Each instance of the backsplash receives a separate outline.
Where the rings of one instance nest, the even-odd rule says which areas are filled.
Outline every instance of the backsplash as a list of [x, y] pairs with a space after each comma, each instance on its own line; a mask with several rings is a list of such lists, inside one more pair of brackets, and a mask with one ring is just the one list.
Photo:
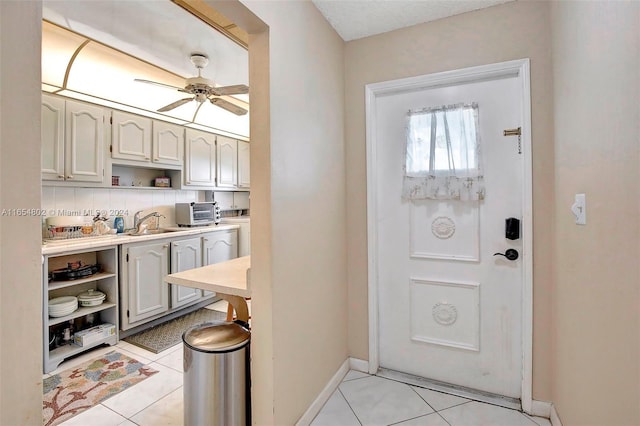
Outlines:
[[174, 208], [176, 202], [204, 201], [203, 191], [177, 190], [172, 189], [158, 190], [91, 188], [52, 187], [45, 186], [42, 189], [42, 209], [48, 212], [55, 212], [55, 216], [95, 215], [96, 211], [105, 211], [109, 218], [108, 225], [112, 227], [114, 218], [119, 212], [123, 213], [126, 228], [131, 228], [133, 224], [133, 215], [140, 210], [144, 210], [145, 214], [151, 211], [156, 211], [167, 217], [160, 219], [160, 226], [169, 226], [175, 224]]

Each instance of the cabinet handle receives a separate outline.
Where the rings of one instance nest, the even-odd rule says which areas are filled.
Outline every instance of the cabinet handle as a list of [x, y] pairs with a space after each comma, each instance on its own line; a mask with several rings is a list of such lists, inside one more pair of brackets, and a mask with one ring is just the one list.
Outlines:
[[151, 158], [149, 157], [145, 157], [145, 160], [149, 160]]
[[73, 175], [69, 175], [68, 174], [67, 179], [73, 179]]
[[159, 161], [159, 158], [154, 158], [154, 161]]
[[64, 179], [64, 175], [58, 175], [59, 180], [60, 179]]

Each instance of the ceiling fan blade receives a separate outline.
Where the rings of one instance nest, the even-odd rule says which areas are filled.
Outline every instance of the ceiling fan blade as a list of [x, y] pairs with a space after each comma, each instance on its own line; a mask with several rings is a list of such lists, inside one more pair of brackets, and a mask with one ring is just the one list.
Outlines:
[[148, 80], [142, 79], [134, 79], [134, 81], [143, 83], [150, 84], [162, 87], [169, 88], [176, 90], [183, 90], [183, 89], [179, 87], [166, 84]]
[[157, 110], [159, 112], [165, 112], [187, 103], [195, 99], [195, 98], [191, 97], [190, 98], [186, 98], [176, 101]]
[[216, 87], [212, 90], [216, 96], [228, 95], [243, 94], [247, 94], [249, 91], [249, 87], [245, 85], [242, 84], [238, 85], [226, 86], [220, 87]]
[[223, 99], [219, 98], [210, 98], [210, 102], [215, 105], [224, 109], [237, 115], [244, 115], [249, 111]]

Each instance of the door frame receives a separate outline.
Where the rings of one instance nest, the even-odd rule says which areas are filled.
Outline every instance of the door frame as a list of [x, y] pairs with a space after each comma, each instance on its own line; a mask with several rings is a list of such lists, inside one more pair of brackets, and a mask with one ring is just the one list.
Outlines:
[[530, 65], [529, 58], [436, 73], [369, 84], [365, 85], [367, 195], [368, 272], [369, 374], [375, 374], [379, 368], [378, 283], [378, 244], [377, 225], [378, 221], [377, 202], [377, 162], [378, 140], [376, 132], [376, 105], [378, 97], [424, 89], [504, 78], [518, 78], [522, 98], [522, 153], [523, 157], [522, 220], [522, 354], [523, 360], [521, 380], [521, 399], [522, 407], [525, 412], [531, 412], [532, 406], [533, 295], [533, 264], [532, 241], [533, 234], [532, 207], [532, 177], [531, 122]]

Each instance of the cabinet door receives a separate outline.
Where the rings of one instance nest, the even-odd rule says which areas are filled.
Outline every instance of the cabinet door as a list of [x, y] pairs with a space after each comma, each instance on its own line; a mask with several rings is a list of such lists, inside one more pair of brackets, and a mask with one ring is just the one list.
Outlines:
[[65, 180], [87, 182], [102, 182], [104, 178], [103, 150], [104, 142], [104, 119], [105, 113], [103, 108], [79, 102], [66, 100], [65, 150]]
[[[171, 272], [174, 273], [196, 268], [202, 266], [202, 257], [200, 237], [176, 241], [171, 243]], [[188, 305], [198, 300], [202, 297], [202, 291], [199, 289], [175, 285], [171, 285], [171, 307], [172, 309]]]
[[65, 111], [65, 100], [54, 96], [43, 95], [41, 108], [42, 120], [41, 134], [42, 140], [42, 180], [64, 180], [64, 141]]
[[[233, 259], [238, 257], [238, 245], [237, 230], [230, 230], [226, 231], [220, 231], [203, 235], [202, 242], [203, 266], [209, 265]], [[204, 297], [212, 296], [215, 292], [204, 291]]]
[[203, 258], [203, 265], [205, 266], [233, 259], [238, 257], [238, 251], [237, 230], [233, 229], [226, 231], [219, 231], [206, 234], [202, 236]]
[[250, 188], [250, 146], [249, 142], [242, 141], [238, 141], [238, 187], [243, 188]]
[[157, 164], [175, 165], [179, 166], [183, 164], [184, 141], [184, 128], [180, 126], [160, 121], [153, 121], [153, 154], [152, 161]]
[[237, 187], [237, 173], [238, 149], [237, 140], [221, 136], [217, 136], [217, 187]]
[[168, 284], [163, 282], [164, 277], [169, 274], [169, 243], [153, 243], [125, 248], [127, 250], [126, 261], [127, 280], [126, 285], [128, 289], [128, 310], [129, 322], [132, 323], [165, 312], [169, 309], [169, 293]]
[[143, 117], [118, 111], [113, 111], [112, 140], [112, 158], [119, 159], [139, 161], [147, 163], [151, 162], [151, 138], [152, 120], [148, 118]]
[[215, 155], [216, 153], [216, 135], [191, 129], [185, 129], [185, 136], [186, 140], [185, 147], [185, 159], [186, 161], [184, 173], [185, 179], [184, 184], [188, 186], [206, 186], [211, 187], [215, 185], [216, 169]]

